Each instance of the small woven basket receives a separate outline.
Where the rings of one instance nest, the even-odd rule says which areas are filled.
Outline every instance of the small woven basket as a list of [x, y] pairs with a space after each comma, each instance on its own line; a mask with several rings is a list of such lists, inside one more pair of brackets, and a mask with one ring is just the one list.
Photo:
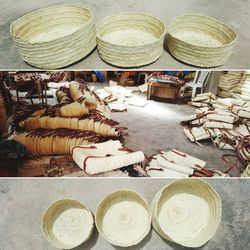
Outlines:
[[137, 67], [149, 64], [157, 60], [161, 55], [163, 51], [163, 42], [166, 28], [163, 22], [147, 14], [131, 12], [133, 13], [122, 13], [104, 18], [97, 26], [97, 46], [100, 57], [109, 64], [120, 67]]
[[229, 27], [225, 24], [215, 19], [209, 17], [198, 15], [183, 15], [174, 19], [169, 29], [169, 35], [167, 40], [167, 44], [170, 52], [174, 57], [188, 64], [200, 67], [214, 67], [222, 65], [226, 62], [231, 54], [232, 50], [237, 39], [237, 36], [234, 30]]
[[52, 7], [44, 8], [27, 14], [13, 22], [10, 27], [10, 33], [18, 48], [20, 55], [24, 61], [33, 66], [44, 69], [55, 69], [64, 67], [78, 61], [88, 55], [96, 46], [96, 31], [91, 10], [77, 5], [58, 5]]
[[158, 234], [165, 239], [177, 243], [186, 247], [199, 247], [203, 245], [214, 236], [221, 220], [221, 211], [222, 213], [221, 202], [219, 196], [216, 192], [207, 182], [197, 179], [181, 179], [171, 183], [163, 188], [155, 195], [151, 204], [152, 216], [152, 223], [153, 227]]
[[135, 245], [142, 241], [149, 232], [151, 227], [151, 212], [149, 206], [146, 201], [141, 195], [136, 192], [128, 190], [119, 190], [114, 192], [107, 195], [99, 204], [95, 214], [95, 220], [96, 226], [99, 232], [103, 237], [105, 239], [112, 244], [123, 247], [127, 247]]
[[51, 205], [49, 207], [44, 214], [42, 220], [42, 229], [45, 237], [51, 245], [59, 249], [71, 249], [76, 247], [80, 245], [91, 237], [93, 231], [94, 225], [94, 221], [93, 216], [90, 210], [83, 204], [76, 200], [67, 199], [63, 199], [57, 201]]

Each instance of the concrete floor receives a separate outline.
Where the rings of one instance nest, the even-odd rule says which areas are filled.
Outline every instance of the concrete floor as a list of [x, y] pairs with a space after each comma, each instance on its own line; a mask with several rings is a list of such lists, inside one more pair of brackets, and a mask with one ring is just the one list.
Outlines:
[[[50, 204], [56, 200], [64, 198], [70, 198], [79, 200], [85, 204], [94, 212], [101, 199], [110, 192], [120, 189], [130, 189], [138, 192], [150, 203], [155, 193], [160, 189], [171, 181], [170, 179], [89, 179], [32, 179], [6, 180], [1, 180], [0, 187], [0, 226], [0, 250], [17, 250], [21, 249], [30, 250], [50, 250], [54, 249], [43, 237], [40, 225], [43, 213]], [[210, 250], [223, 250], [250, 249], [250, 242], [249, 238], [250, 232], [250, 203], [249, 194], [250, 184], [249, 180], [243, 179], [208, 179], [207, 181], [214, 187], [221, 197], [222, 203], [222, 221], [214, 237], [207, 244], [197, 249]], [[171, 242], [165, 241], [151, 229], [147, 237], [139, 244], [135, 247], [127, 248], [132, 250], [139, 249], [157, 250], [161, 249], [172, 250], [181, 250], [188, 249]], [[98, 250], [125, 249], [117, 247], [111, 245], [100, 236], [95, 229], [91, 238], [84, 244], [74, 250], [88, 249]]]
[[[179, 123], [182, 116], [194, 114], [195, 108], [184, 104], [174, 104], [149, 100], [147, 105], [143, 108], [131, 106], [128, 106], [128, 111], [121, 113], [112, 113], [111, 117], [115, 120], [119, 121], [121, 126], [127, 127], [129, 135], [126, 139], [126, 146], [134, 150], [141, 150], [148, 156], [158, 153], [163, 150], [164, 151], [174, 148], [203, 160], [207, 162], [206, 167], [214, 168], [223, 171], [228, 167], [222, 159], [222, 155], [228, 152], [234, 153], [231, 151], [227, 151], [218, 149], [210, 142], [202, 142], [203, 147], [189, 141], [185, 135], [182, 128]], [[240, 174], [236, 172], [232, 172], [233, 177]], [[145, 98], [145, 96], [140, 94], [141, 98]]]
[[[249, 58], [250, 54], [249, 46], [250, 40], [249, 26], [250, 4], [250, 0], [212, 0], [208, 1], [204, 0], [178, 0], [178, 4], [176, 0], [125, 0], [121, 1], [107, 0], [84, 0], [86, 1], [76, 0], [69, 1], [63, 0], [45, 0], [41, 1], [23, 0], [11, 0], [7, 1], [1, 1], [0, 16], [0, 69], [28, 69], [33, 68], [21, 59], [9, 33], [9, 27], [11, 22], [25, 14], [36, 9], [53, 5], [65, 3], [79, 3], [84, 4], [91, 8], [94, 14], [96, 23], [106, 16], [122, 12], [131, 11], [135, 11], [148, 13], [162, 19], [168, 28], [172, 19], [180, 14], [191, 13], [207, 15], [218, 19], [226, 23], [234, 28], [238, 34], [238, 40], [231, 56], [226, 64], [220, 67], [224, 69], [250, 69], [250, 62]], [[142, 68], [149, 69], [176, 69], [193, 68], [174, 59], [168, 52], [164, 51], [163, 55], [154, 63]], [[101, 60], [98, 55], [97, 51], [95, 51], [84, 60], [68, 67], [78, 69], [109, 69], [114, 68]]]

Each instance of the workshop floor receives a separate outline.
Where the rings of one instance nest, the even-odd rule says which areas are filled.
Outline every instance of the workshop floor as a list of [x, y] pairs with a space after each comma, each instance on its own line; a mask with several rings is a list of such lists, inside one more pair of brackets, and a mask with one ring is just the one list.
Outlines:
[[[109, 193], [119, 189], [130, 189], [138, 192], [146, 199], [149, 204], [152, 200], [155, 193], [173, 180], [169, 179], [81, 179], [20, 179], [16, 180], [2, 180], [0, 184], [0, 225], [0, 250], [16, 250], [23, 249], [50, 250], [55, 249], [45, 239], [42, 233], [41, 226], [42, 215], [49, 205], [59, 199], [67, 198], [76, 199], [83, 203], [90, 208], [93, 213], [96, 209], [99, 202]], [[201, 247], [195, 249], [210, 250], [223, 250], [250, 249], [250, 244], [249, 237], [250, 209], [249, 194], [250, 182], [246, 179], [220, 179], [207, 179], [221, 197], [222, 205], [222, 220], [215, 235], [208, 243]], [[157, 250], [161, 249], [170, 250], [181, 250], [188, 249], [169, 241], [163, 240], [152, 228], [149, 233], [141, 243], [128, 249], [135, 250], [143, 249], [148, 250]], [[91, 238], [85, 243], [74, 250], [101, 250], [120, 250], [125, 248], [112, 246], [99, 235], [95, 229]]]
[[[127, 147], [133, 150], [142, 150], [148, 157], [161, 151], [166, 151], [172, 149], [176, 149], [208, 162], [207, 163], [206, 167], [218, 169], [223, 172], [229, 166], [222, 160], [222, 156], [227, 153], [234, 153], [233, 151], [227, 150], [221, 150], [214, 146], [211, 141], [202, 142], [203, 147], [189, 141], [185, 135], [183, 129], [180, 125], [180, 120], [182, 116], [194, 114], [195, 108], [184, 104], [179, 104], [155, 101], [153, 100], [147, 100], [148, 104], [144, 107], [138, 107], [127, 105], [127, 112], [117, 112], [111, 113], [111, 118], [119, 122], [121, 127], [127, 127], [128, 136], [125, 136], [125, 142]], [[49, 104], [53, 105], [57, 103], [56, 98], [51, 98], [47, 100]], [[96, 88], [103, 88], [104, 84], [96, 83], [92, 83], [90, 84]], [[145, 94], [133, 93], [139, 98], [145, 100], [146, 96]], [[239, 176], [239, 171], [232, 171], [231, 176]]]
[[[69, 3], [76, 3], [84, 4], [92, 9], [96, 23], [106, 16], [122, 12], [132, 11], [137, 12], [143, 12], [151, 14], [163, 20], [168, 28], [173, 18], [186, 13], [192, 13], [206, 15], [216, 18], [226, 23], [234, 28], [238, 35], [238, 40], [231, 56], [226, 64], [220, 67], [224, 69], [246, 69], [250, 68], [250, 62], [249, 58], [250, 54], [249, 46], [250, 40], [249, 25], [250, 5], [250, 1], [246, 0], [213, 0], [209, 1], [191, 0], [179, 0], [177, 5], [176, 0], [125, 0], [121, 1], [107, 0], [87, 0], [83, 1], [79, 0], [73, 0]], [[0, 28], [1, 32], [0, 41], [0, 69], [28, 69], [33, 68], [21, 59], [9, 33], [9, 27], [12, 21], [31, 11], [41, 8], [58, 4], [68, 3], [70, 2], [65, 0], [47, 0], [39, 1], [25, 0], [21, 1], [16, 0], [2, 1], [0, 12]], [[176, 60], [165, 50], [162, 55], [158, 60], [152, 64], [144, 67], [146, 69], [174, 69], [193, 68]], [[78, 69], [109, 69], [114, 68], [104, 62], [100, 59], [96, 50], [85, 59], [68, 67]]]

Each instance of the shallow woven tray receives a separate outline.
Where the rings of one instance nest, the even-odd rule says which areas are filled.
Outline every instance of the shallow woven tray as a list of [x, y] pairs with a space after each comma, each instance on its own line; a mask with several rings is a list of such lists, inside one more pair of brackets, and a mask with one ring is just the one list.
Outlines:
[[223, 23], [215, 19], [209, 17], [197, 15], [183, 15], [174, 19], [169, 29], [169, 35], [167, 41], [167, 43], [170, 53], [179, 60], [192, 65], [200, 67], [214, 67], [222, 65], [226, 62], [231, 54], [234, 45], [237, 38], [235, 31]]
[[45, 238], [55, 247], [61, 249], [71, 249], [80, 245], [91, 237], [93, 230], [94, 225], [94, 221], [93, 216], [90, 210], [84, 205], [76, 200], [67, 199], [63, 199], [57, 201], [50, 206], [46, 211], [43, 216], [42, 221], [42, 228]]
[[96, 31], [91, 10], [77, 5], [59, 5], [57, 6], [40, 9], [25, 15], [12, 23], [10, 27], [10, 33], [18, 48], [20, 57], [29, 64], [39, 68], [48, 69], [54, 69], [64, 67], [78, 61], [88, 55], [96, 46]]
[[221, 202], [219, 196], [216, 192], [207, 182], [197, 179], [181, 179], [171, 183], [163, 188], [155, 195], [151, 204], [152, 216], [152, 225], [156, 232], [165, 239], [175, 242], [186, 247], [200, 247], [213, 237], [221, 220]]
[[148, 205], [145, 199], [137, 193], [133, 191], [127, 190], [119, 190], [114, 192], [107, 195], [100, 203], [96, 211], [95, 216], [95, 220], [96, 226], [99, 232], [103, 237], [105, 239], [112, 244], [117, 246], [126, 247], [138, 244], [149, 232], [151, 225], [151, 213]]
[[97, 35], [98, 51], [101, 58], [108, 63], [120, 67], [137, 67], [149, 64], [157, 60], [161, 56], [163, 49], [163, 42], [165, 34], [165, 26], [163, 22], [147, 14], [130, 12], [132, 13], [122, 13], [104, 18], [97, 26]]

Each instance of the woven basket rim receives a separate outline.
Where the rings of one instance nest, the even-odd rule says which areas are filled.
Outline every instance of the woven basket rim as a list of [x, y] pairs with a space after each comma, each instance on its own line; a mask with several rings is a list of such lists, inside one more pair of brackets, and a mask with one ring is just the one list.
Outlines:
[[[189, 13], [191, 14], [186, 14], [180, 15], [172, 19], [171, 23], [169, 27], [169, 34], [175, 39], [180, 42], [183, 42], [194, 47], [204, 48], [208, 48], [219, 49], [227, 47], [232, 45], [238, 40], [238, 36], [236, 32], [232, 27], [221, 21], [215, 18], [208, 16], [199, 14], [195, 14]], [[229, 29], [234, 33], [235, 37], [231, 42], [221, 46], [216, 46], [210, 47], [202, 45], [197, 45], [180, 39], [175, 36], [171, 33], [171, 30], [173, 22], [177, 20], [179, 18], [186, 17], [190, 17], [188, 16], [199, 17], [205, 18], [208, 20], [212, 20], [224, 26]]]
[[[53, 246], [57, 248], [50, 240], [45, 233], [43, 227], [44, 219], [45, 221], [45, 216], [49, 210], [50, 209], [57, 203], [59, 202], [66, 201], [72, 202], [76, 202], [83, 206], [85, 210], [86, 210], [91, 213], [93, 223], [92, 228], [90, 232], [90, 235], [88, 235], [87, 239], [81, 243], [81, 244], [86, 241], [90, 238], [93, 232], [94, 227], [95, 223], [95, 220], [92, 211], [83, 203], [78, 200], [70, 198], [61, 198], [63, 199], [58, 199], [53, 202], [48, 206], [47, 207], [43, 212], [42, 217], [41, 224], [40, 224], [43, 235], [48, 242]], [[72, 248], [67, 248], [70, 249]], [[76, 245], [75, 247], [77, 247]]]
[[122, 45], [108, 42], [103, 40], [100, 35], [99, 32], [99, 27], [103, 21], [108, 20], [106, 19], [111, 19], [111, 18], [125, 14], [132, 15], [136, 15], [147, 16], [153, 18], [158, 21], [163, 25], [164, 29], [164, 30], [160, 37], [158, 38], [153, 42], [148, 43], [144, 45], [143, 46], [146, 46], [151, 45], [158, 42], [159, 41], [166, 35], [167, 29], [165, 24], [161, 19], [154, 17], [154, 16], [147, 13], [139, 12], [123, 12], [116, 14], [107, 16], [105, 17], [100, 21], [96, 24], [96, 35], [97, 39], [98, 39], [110, 45], [114, 46], [118, 46], [122, 48], [122, 47], [127, 48], [135, 48], [140, 47], [143, 45], [131, 45], [133, 46], [126, 45]]
[[[150, 231], [152, 220], [152, 213], [149, 205], [146, 199], [138, 192], [134, 190], [130, 189], [118, 189], [116, 190], [111, 192], [104, 196], [98, 204], [94, 214], [94, 217], [95, 225], [99, 234], [105, 239], [107, 239], [106, 235], [102, 232], [102, 230], [99, 226], [97, 222], [97, 217], [98, 217], [97, 213], [99, 212], [100, 206], [104, 204], [106, 201], [106, 199], [113, 195], [117, 194], [115, 193], [123, 192], [132, 193], [138, 196], [138, 198], [140, 198], [146, 206], [146, 208], [150, 222], [149, 225], [149, 229]], [[149, 232], [148, 232], [141, 238], [143, 239]], [[110, 244], [119, 246], [112, 242]], [[126, 246], [125, 246], [119, 245], [121, 247], [128, 247]]]
[[[30, 45], [39, 45], [49, 43], [53, 41], [54, 42], [58, 41], [63, 38], [66, 38], [71, 36], [80, 30], [84, 29], [85, 27], [93, 21], [94, 17], [93, 18], [93, 13], [91, 9], [85, 5], [81, 4], [58, 4], [60, 5], [55, 5], [38, 9], [27, 13], [15, 20], [11, 23], [9, 31], [11, 35], [14, 39], [19, 40], [23, 42], [25, 42]], [[26, 18], [30, 16], [31, 15], [38, 13], [45, 10], [55, 9], [59, 7], [75, 7], [87, 10], [90, 14], [90, 17], [88, 21], [79, 29], [69, 34], [62, 37], [57, 37], [59, 38], [48, 40], [50, 41], [42, 42], [30, 42], [30, 40], [26, 39], [23, 38], [14, 34], [13, 30], [13, 26], [21, 20]]]

